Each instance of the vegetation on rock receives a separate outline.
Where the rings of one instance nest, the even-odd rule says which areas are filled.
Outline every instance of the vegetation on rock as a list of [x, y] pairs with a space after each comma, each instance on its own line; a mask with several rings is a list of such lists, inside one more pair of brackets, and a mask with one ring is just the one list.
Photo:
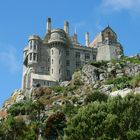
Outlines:
[[[137, 89], [137, 93], [140, 93], [140, 62], [138, 58], [132, 58], [124, 57], [119, 60], [113, 60], [109, 62], [102, 61], [100, 62], [90, 62], [81, 68], [81, 67], [74, 73], [72, 79], [68, 84], [63, 86], [45, 87], [37, 87], [32, 89], [30, 99], [26, 98], [22, 98], [22, 101], [16, 99], [19, 96], [17, 91], [15, 95], [13, 93], [14, 103], [11, 97], [6, 103], [5, 101], [4, 111], [7, 109], [8, 114], [6, 118], [0, 120], [0, 140], [35, 140], [39, 139], [58, 140], [112, 140], [140, 140], [140, 95], [136, 94], [135, 89]], [[117, 90], [123, 92], [123, 89], [128, 89], [128, 91], [133, 92], [132, 94], [125, 96], [112, 96]]]

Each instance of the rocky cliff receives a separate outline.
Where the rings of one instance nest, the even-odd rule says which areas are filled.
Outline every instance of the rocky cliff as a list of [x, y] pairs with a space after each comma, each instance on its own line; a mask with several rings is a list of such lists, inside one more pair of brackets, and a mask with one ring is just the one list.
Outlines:
[[[47, 120], [47, 118], [55, 113], [60, 111], [65, 112], [65, 110], [67, 105], [71, 106], [71, 107], [66, 109], [72, 110], [71, 109], [72, 105], [74, 107], [78, 107], [86, 105], [90, 100], [91, 94], [96, 94], [101, 93], [107, 96], [113, 97], [119, 95], [123, 97], [130, 93], [140, 94], [140, 59], [135, 57], [130, 58], [126, 57], [119, 60], [114, 60], [107, 62], [108, 61], [96, 62], [90, 62], [82, 67], [76, 70], [72, 77], [72, 80], [63, 82], [60, 86], [52, 87], [43, 87], [33, 88], [30, 94], [30, 99], [26, 97], [24, 91], [18, 90], [14, 91], [10, 98], [5, 102], [2, 109], [1, 108], [0, 117], [1, 121], [6, 117], [9, 112], [14, 114], [15, 116], [19, 116], [24, 120], [29, 123], [30, 123], [35, 116], [36, 120], [39, 116], [39, 121], [43, 123]], [[23, 106], [20, 108], [16, 108], [16, 106]], [[71, 113], [65, 116], [69, 117]], [[62, 117], [64, 115], [58, 114]], [[17, 110], [15, 112], [15, 107]], [[32, 115], [29, 113], [32, 112]]]

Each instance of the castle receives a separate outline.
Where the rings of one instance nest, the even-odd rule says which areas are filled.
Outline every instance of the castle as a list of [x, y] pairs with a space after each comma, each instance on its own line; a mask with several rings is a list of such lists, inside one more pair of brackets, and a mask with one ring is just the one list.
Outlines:
[[46, 24], [46, 33], [44, 38], [40, 38], [39, 36], [35, 35], [30, 36], [28, 40], [28, 44], [24, 49], [24, 59], [23, 68], [22, 85], [22, 89], [24, 89], [29, 92], [32, 87], [46, 86], [50, 86], [59, 85], [60, 82], [67, 81], [71, 79], [73, 73], [74, 73], [75, 69], [91, 60], [98, 61], [105, 60], [118, 59], [122, 54], [123, 56], [123, 49], [121, 45], [117, 40], [117, 36], [116, 34], [109, 26], [99, 33], [97, 37], [90, 43], [89, 42], [89, 34], [87, 31], [85, 34], [85, 45], [81, 45], [78, 41], [76, 32], [74, 35], [70, 35], [69, 32], [69, 24], [66, 20], [64, 23], [64, 29], [51, 29], [51, 18], [48, 18]]

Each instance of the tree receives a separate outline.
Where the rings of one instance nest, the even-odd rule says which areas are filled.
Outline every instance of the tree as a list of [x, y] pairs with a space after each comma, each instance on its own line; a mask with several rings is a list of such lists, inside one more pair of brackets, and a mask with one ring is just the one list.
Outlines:
[[60, 112], [55, 113], [57, 114], [51, 114], [53, 115], [49, 116], [46, 122], [45, 134], [45, 138], [47, 139], [51, 139], [49, 140], [54, 139], [55, 139], [59, 137], [62, 137], [63, 135], [63, 129], [66, 125], [65, 122], [66, 124], [66, 119], [64, 114]]
[[91, 103], [84, 107], [80, 109], [76, 115], [71, 119], [68, 120], [67, 127], [64, 131], [64, 140], [105, 140], [111, 140], [115, 139], [120, 140], [139, 140], [140, 138], [140, 95], [129, 95], [124, 98], [123, 98], [119, 96], [114, 98], [110, 98], [107, 102], [100, 102], [98, 101]]

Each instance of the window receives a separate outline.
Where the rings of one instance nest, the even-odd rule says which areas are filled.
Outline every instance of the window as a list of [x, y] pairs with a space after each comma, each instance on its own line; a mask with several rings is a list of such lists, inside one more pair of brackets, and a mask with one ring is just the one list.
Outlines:
[[66, 54], [66, 56], [69, 56], [69, 51], [67, 49]]
[[31, 50], [32, 48], [32, 39], [29, 44], [30, 48]]
[[53, 73], [53, 68], [52, 70], [52, 75]]
[[53, 54], [53, 49], [52, 51], [52, 56]]
[[50, 58], [48, 58], [48, 62], [50, 62]]
[[50, 67], [48, 67], [48, 73], [50, 71]]
[[66, 73], [67, 73], [67, 77], [71, 76], [70, 75], [70, 70], [67, 70]]
[[44, 69], [45, 71], [45, 67], [41, 67], [42, 72]]
[[61, 71], [60, 70], [59, 68], [59, 75]]
[[46, 82], [44, 80], [44, 85], [46, 85]]
[[48, 87], [50, 85], [48, 80], [47, 83]]
[[85, 57], [86, 61], [88, 59], [90, 59], [90, 54], [89, 53], [85, 53]]
[[32, 60], [32, 53], [30, 53], [30, 60]]
[[80, 60], [79, 62], [78, 60], [76, 63], [76, 68], [80, 66], [81, 64]]
[[76, 52], [76, 58], [80, 58], [80, 52]]
[[59, 54], [60, 56], [61, 52], [59, 49]]
[[66, 66], [70, 66], [70, 61], [68, 60], [66, 60]]
[[53, 63], [53, 58], [52, 60], [52, 65]]
[[33, 55], [33, 59], [35, 62], [36, 58], [36, 53], [34, 53]]
[[38, 60], [38, 54], [36, 58], [37, 58], [37, 62]]
[[93, 55], [93, 60], [96, 60], [96, 55]]
[[35, 43], [34, 46], [34, 50], [37, 50], [37, 47]]
[[59, 60], [59, 65], [60, 63], [60, 58]]

